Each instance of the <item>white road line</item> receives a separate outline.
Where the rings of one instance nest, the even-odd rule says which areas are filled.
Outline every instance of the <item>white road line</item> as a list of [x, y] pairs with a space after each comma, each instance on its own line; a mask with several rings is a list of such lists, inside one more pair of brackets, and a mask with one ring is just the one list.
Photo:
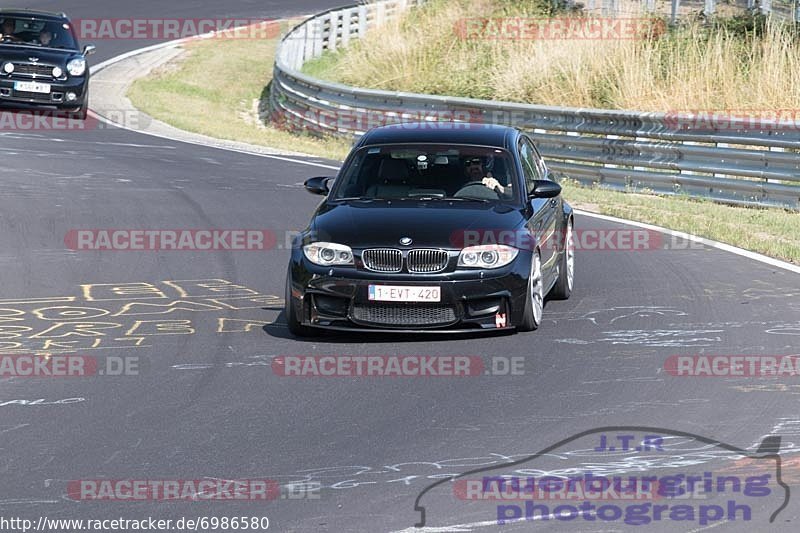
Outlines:
[[800, 265], [796, 265], [727, 244], [686, 233], [677, 231], [662, 227], [653, 225], [580, 210], [575, 209], [575, 213], [603, 220], [625, 224], [655, 231], [708, 246], [714, 248], [728, 252], [779, 268], [800, 274]]

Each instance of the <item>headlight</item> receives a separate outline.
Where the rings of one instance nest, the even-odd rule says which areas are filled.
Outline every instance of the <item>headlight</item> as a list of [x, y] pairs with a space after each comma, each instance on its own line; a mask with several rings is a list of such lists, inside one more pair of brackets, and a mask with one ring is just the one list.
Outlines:
[[458, 262], [458, 267], [465, 267], [484, 268], [489, 269], [502, 267], [514, 260], [518, 253], [518, 249], [504, 245], [489, 244], [491, 245], [485, 245], [473, 246], [462, 249]]
[[14, 65], [10, 62], [7, 62], [3, 64], [3, 71], [8, 74], [9, 74], [13, 73], [14, 69]]
[[77, 58], [68, 62], [67, 66], [67, 70], [71, 76], [80, 76], [84, 74], [86, 69], [86, 63], [85, 59], [81, 58]]
[[334, 243], [324, 242], [317, 242], [303, 246], [304, 256], [313, 263], [322, 266], [345, 265], [350, 265], [354, 264], [352, 250], [349, 246]]

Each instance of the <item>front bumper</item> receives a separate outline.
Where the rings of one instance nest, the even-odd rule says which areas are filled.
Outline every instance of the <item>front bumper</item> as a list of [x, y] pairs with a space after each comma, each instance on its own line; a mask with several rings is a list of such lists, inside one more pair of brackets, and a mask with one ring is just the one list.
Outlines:
[[[41, 83], [48, 83], [51, 88], [50, 93], [37, 93], [17, 91], [14, 87], [15, 81], [39, 81], [28, 78], [17, 78], [6, 76], [0, 76], [0, 104], [6, 107], [33, 108], [46, 107], [60, 109], [76, 109], [82, 107], [86, 102], [88, 82], [88, 77], [84, 76], [78, 77], [71, 77], [65, 80], [46, 80]], [[68, 93], [75, 93], [75, 99], [70, 101], [67, 97]]]
[[[337, 330], [381, 332], [429, 332], [447, 333], [513, 329], [521, 320], [524, 309], [531, 260], [530, 253], [521, 252], [511, 264], [496, 270], [464, 270], [439, 274], [383, 274], [357, 269], [353, 267], [337, 268], [320, 267], [309, 262], [303, 257], [294, 257], [289, 270], [290, 293], [287, 311], [294, 313], [297, 321], [306, 326]], [[430, 303], [378, 302], [368, 300], [369, 284], [428, 286], [438, 286], [441, 290], [440, 302]]]

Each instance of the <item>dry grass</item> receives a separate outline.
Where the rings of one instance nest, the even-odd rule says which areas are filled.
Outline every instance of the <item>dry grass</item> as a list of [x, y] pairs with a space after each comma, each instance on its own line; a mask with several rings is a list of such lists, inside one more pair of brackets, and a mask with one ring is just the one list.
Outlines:
[[411, 11], [401, 20], [374, 30], [344, 52], [309, 65], [309, 71], [348, 84], [372, 88], [452, 95], [552, 105], [659, 111], [682, 109], [795, 109], [800, 98], [800, 42], [788, 27], [771, 24], [763, 37], [743, 37], [723, 28], [712, 32], [696, 24], [662, 34], [659, 38], [550, 40], [458, 38], [457, 23], [474, 17], [537, 16], [538, 2], [527, 0], [516, 2], [477, 0], [437, 0], [424, 7]]
[[340, 160], [346, 156], [351, 143], [341, 139], [320, 139], [307, 135], [298, 135], [264, 124], [259, 116], [258, 103], [265, 95], [265, 88], [271, 80], [276, 40], [197, 40], [185, 46], [186, 51], [178, 60], [166, 65], [149, 76], [135, 81], [127, 95], [136, 107], [156, 118], [181, 129], [222, 139], [245, 142], [295, 152], [314, 153], [326, 158]]
[[800, 217], [798, 213], [777, 209], [760, 209], [722, 205], [709, 201], [678, 196], [667, 197], [619, 192], [598, 188], [585, 188], [570, 180], [562, 180], [565, 198], [575, 207], [584, 210], [657, 225], [727, 243], [796, 264], [800, 264]]

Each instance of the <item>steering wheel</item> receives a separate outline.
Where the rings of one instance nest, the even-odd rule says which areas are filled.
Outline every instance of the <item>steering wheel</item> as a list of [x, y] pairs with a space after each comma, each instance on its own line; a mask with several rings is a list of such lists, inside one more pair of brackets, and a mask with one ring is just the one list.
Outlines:
[[482, 181], [470, 181], [463, 185], [454, 195], [454, 197], [469, 197], [483, 199], [498, 199], [499, 195], [497, 191], [493, 189], [490, 189], [484, 185]]

